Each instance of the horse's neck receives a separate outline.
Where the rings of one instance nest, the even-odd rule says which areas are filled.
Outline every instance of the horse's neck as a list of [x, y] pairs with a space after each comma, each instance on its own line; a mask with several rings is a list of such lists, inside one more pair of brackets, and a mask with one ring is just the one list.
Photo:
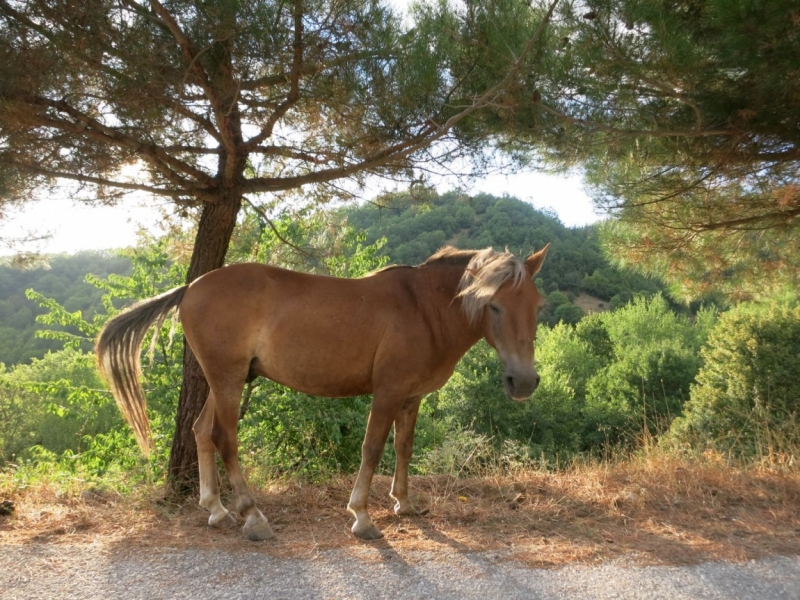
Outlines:
[[470, 323], [461, 307], [461, 300], [457, 298], [459, 282], [464, 269], [437, 267], [438, 270], [423, 274], [424, 283], [417, 288], [421, 297], [419, 305], [424, 312], [439, 346], [459, 355], [456, 361], [483, 337], [482, 326]]

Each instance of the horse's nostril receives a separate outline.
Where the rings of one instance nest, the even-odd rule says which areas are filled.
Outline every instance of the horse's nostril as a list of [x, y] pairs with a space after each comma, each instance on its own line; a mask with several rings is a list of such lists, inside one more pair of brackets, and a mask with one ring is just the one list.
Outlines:
[[534, 379], [534, 389], [538, 388], [539, 385], [541, 380], [541, 377], [537, 374]]
[[509, 392], [513, 394], [515, 390], [514, 380], [512, 376], [506, 376], [505, 379], [505, 383], [507, 388]]

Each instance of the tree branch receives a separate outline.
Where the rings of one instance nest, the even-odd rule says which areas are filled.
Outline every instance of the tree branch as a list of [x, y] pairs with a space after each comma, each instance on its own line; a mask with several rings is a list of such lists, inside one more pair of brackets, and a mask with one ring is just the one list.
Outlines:
[[106, 125], [69, 105], [64, 100], [56, 101], [45, 98], [33, 96], [29, 96], [22, 99], [27, 103], [34, 106], [42, 106], [52, 108], [73, 118], [77, 123], [41, 116], [37, 119], [43, 124], [91, 137], [109, 145], [125, 147], [140, 154], [166, 178], [176, 185], [184, 187], [193, 185], [176, 174], [175, 169], [193, 178], [199, 183], [207, 187], [215, 185], [213, 177], [194, 167], [170, 155], [161, 148], [153, 144], [146, 144], [113, 128]]
[[271, 136], [275, 125], [300, 98], [299, 83], [303, 66], [303, 11], [302, 0], [294, 0], [294, 28], [293, 59], [290, 77], [290, 91], [285, 100], [279, 104], [270, 116], [267, 122], [260, 132], [244, 144], [244, 149], [247, 150], [256, 146]]
[[729, 136], [736, 134], [737, 130], [729, 129], [687, 130], [635, 130], [623, 129], [608, 125], [575, 117], [572, 117], [556, 109], [548, 106], [542, 102], [540, 105], [544, 111], [553, 115], [560, 120], [576, 125], [586, 127], [600, 131], [620, 134], [629, 137], [696, 137]]
[[304, 249], [296, 245], [285, 238], [275, 226], [272, 221], [261, 208], [257, 206], [247, 197], [243, 196], [243, 201], [247, 203], [265, 222], [270, 228], [275, 236], [284, 244], [290, 247], [303, 256], [312, 260], [317, 260], [318, 258]]
[[283, 191], [311, 183], [323, 183], [336, 179], [351, 176], [358, 172], [385, 166], [390, 163], [404, 158], [442, 138], [461, 121], [473, 113], [493, 103], [499, 93], [505, 89], [523, 65], [523, 61], [535, 46], [549, 22], [559, 0], [553, 0], [544, 18], [522, 51], [500, 81], [478, 96], [470, 105], [451, 117], [441, 126], [430, 120], [421, 133], [408, 140], [389, 147], [362, 161], [343, 167], [329, 169], [290, 178], [255, 178], [248, 181], [242, 188], [247, 192]]
[[[695, 227], [700, 231], [710, 231], [723, 229], [752, 231], [759, 230], [771, 229], [775, 227], [777, 223], [787, 223], [800, 215], [800, 207], [787, 210], [781, 210], [760, 215], [742, 218], [703, 224]], [[758, 227], [738, 227], [741, 225], [756, 224], [763, 223]]]
[[[342, 156], [326, 152], [318, 152], [314, 153], [306, 152], [287, 146], [257, 146], [249, 151], [253, 153], [275, 156], [278, 156], [300, 160], [316, 164], [324, 164]], [[320, 157], [322, 154], [324, 158]]]
[[[207, 73], [200, 63], [199, 58], [200, 53], [196, 51], [191, 41], [182, 30], [174, 18], [158, 0], [149, 0], [152, 9], [162, 19], [181, 48], [189, 64], [188, 68], [193, 73], [211, 104], [214, 111], [217, 115], [217, 121], [221, 124], [228, 107], [223, 105], [213, 86]], [[221, 127], [220, 132], [223, 143], [230, 154], [236, 154], [236, 143], [231, 134], [225, 127]]]
[[[25, 172], [50, 178], [71, 180], [101, 186], [105, 186], [134, 191], [142, 191], [175, 199], [180, 199], [194, 196], [202, 199], [202, 195], [193, 191], [166, 189], [146, 185], [116, 181], [104, 178], [87, 175], [41, 168], [37, 166], [16, 161], [12, 161], [7, 163]], [[210, 200], [216, 200], [212, 196]]]

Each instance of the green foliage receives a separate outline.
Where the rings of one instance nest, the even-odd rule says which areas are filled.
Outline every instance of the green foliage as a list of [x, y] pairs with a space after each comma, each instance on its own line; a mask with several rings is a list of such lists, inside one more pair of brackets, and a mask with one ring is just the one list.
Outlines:
[[358, 468], [360, 452], [372, 397], [366, 396], [342, 399], [315, 398], [264, 380], [253, 391], [248, 409], [240, 425], [240, 442], [244, 464], [254, 465], [274, 476], [281, 476], [299, 474], [309, 479], [334, 472], [350, 472]]
[[[440, 445], [452, 435], [456, 438], [448, 452], [457, 453], [463, 431], [471, 431], [499, 451], [508, 443], [520, 444], [530, 457], [540, 457], [549, 463], [567, 461], [578, 453], [602, 453], [612, 446], [635, 447], [641, 437], [663, 432], [680, 412], [700, 363], [699, 350], [716, 318], [716, 311], [702, 310], [694, 321], [674, 313], [662, 297], [657, 296], [650, 300], [639, 299], [615, 312], [589, 315], [574, 326], [561, 323], [553, 327], [540, 326], [536, 352], [538, 369], [542, 382], [531, 400], [525, 403], [512, 403], [502, 390], [502, 368], [493, 350], [483, 343], [472, 349], [459, 364], [451, 380], [423, 404], [423, 414], [428, 413], [431, 422], [440, 424]], [[429, 460], [444, 460], [440, 454], [433, 453]], [[565, 299], [561, 306], [571, 306]]]
[[20, 365], [11, 370], [0, 373], [0, 421], [4, 424], [0, 431], [0, 460], [13, 462], [32, 446], [36, 445], [56, 454], [71, 450], [79, 452], [84, 444], [84, 437], [107, 431], [120, 424], [120, 416], [109, 393], [103, 389], [95, 368], [94, 357], [71, 347], [62, 351], [48, 354], [42, 359], [34, 359], [30, 365]]
[[[586, 405], [587, 427], [594, 433], [587, 434], [586, 442], [590, 447], [604, 440], [615, 442], [631, 442], [636, 436], [659, 433], [665, 430], [673, 419], [681, 413], [682, 407], [689, 395], [689, 388], [701, 364], [699, 351], [708, 333], [708, 325], [715, 317], [714, 311], [704, 311], [695, 324], [685, 317], [672, 312], [663, 297], [657, 296], [650, 300], [638, 299], [617, 311], [595, 316], [575, 333], [597, 344], [610, 346], [611, 353], [603, 356], [604, 364], [586, 383]], [[598, 339], [600, 326], [604, 330], [608, 340]]]
[[228, 254], [228, 262], [253, 261], [301, 271], [350, 278], [362, 276], [387, 264], [390, 258], [381, 252], [386, 243], [385, 238], [379, 238], [366, 245], [366, 234], [347, 223], [341, 216], [324, 210], [306, 208], [295, 211], [285, 211], [267, 222], [263, 215], [245, 208], [245, 219], [235, 236]]
[[531, 401], [519, 403], [509, 400], [503, 391], [502, 382], [503, 370], [494, 350], [484, 342], [479, 342], [460, 362], [452, 378], [443, 388], [428, 397], [426, 410], [431, 416], [431, 420], [442, 421], [446, 437], [467, 429], [492, 440], [499, 449], [509, 440], [526, 445], [532, 456], [546, 455], [552, 459], [579, 450], [579, 432], [574, 428], [575, 400], [571, 394], [566, 377], [552, 377], [546, 368], [541, 367], [542, 383]]
[[[121, 473], [133, 465], [142, 463], [132, 433], [123, 422], [111, 396], [98, 379], [94, 355], [83, 350], [83, 344], [92, 342], [106, 320], [118, 312], [115, 304], [151, 296], [180, 283], [186, 276], [183, 268], [168, 259], [167, 240], [159, 240], [137, 251], [123, 251], [131, 266], [131, 276], [111, 275], [104, 279], [89, 274], [86, 280], [102, 293], [101, 304], [105, 310], [94, 314], [90, 321], [82, 318], [80, 312], [70, 312], [56, 301], [35, 292], [28, 293], [47, 311], [38, 317], [39, 322], [60, 329], [43, 330], [44, 334], [65, 344], [65, 348], [33, 361], [31, 365], [18, 365], [0, 375], [0, 410], [8, 426], [0, 430], [0, 460], [13, 461], [26, 473], [36, 473], [36, 463], [46, 457], [59, 464], [63, 472], [96, 478], [112, 471]], [[169, 331], [150, 332], [144, 344], [150, 355], [144, 375], [156, 448], [146, 475], [151, 478], [165, 462], [172, 435], [182, 361], [182, 345], [173, 345]], [[79, 333], [70, 333], [61, 329], [67, 327]]]
[[761, 457], [774, 453], [792, 453], [800, 443], [800, 374], [796, 360], [800, 352], [800, 306], [775, 302], [767, 305], [741, 306], [723, 315], [711, 333], [707, 344], [702, 353], [705, 363], [692, 387], [685, 415], [674, 423], [667, 441], [671, 444], [698, 449], [710, 448], [732, 455]]
[[367, 241], [386, 240], [382, 253], [398, 263], [419, 264], [445, 244], [476, 249], [488, 246], [507, 248], [519, 256], [526, 256], [550, 242], [552, 246], [536, 282], [541, 291], [547, 294], [547, 305], [540, 317], [542, 322], [552, 325], [562, 321], [576, 323], [583, 315], [581, 309], [571, 304], [554, 314], [560, 305], [571, 301], [564, 294], [586, 293], [610, 301], [614, 296], [632, 298], [636, 295], [650, 296], [666, 289], [658, 281], [615, 268], [603, 255], [594, 227], [570, 228], [563, 226], [555, 216], [535, 209], [530, 205], [514, 198], [481, 194], [471, 197], [452, 192], [442, 195], [427, 193], [418, 199], [404, 193], [388, 195], [369, 205], [343, 211], [350, 223], [367, 234]]
[[574, 324], [580, 321], [585, 315], [584, 311], [579, 307], [571, 303], [566, 303], [559, 306], [552, 312], [554, 323], [561, 323]]
[[[61, 333], [79, 335], [79, 331], [73, 325], [56, 326], [52, 323], [37, 322], [35, 318], [50, 309], [36, 304], [39, 299], [50, 298], [70, 314], [79, 311], [82, 317], [90, 322], [95, 314], [103, 311], [102, 290], [85, 281], [87, 272], [102, 278], [112, 273], [125, 274], [131, 272], [130, 260], [125, 256], [94, 252], [82, 252], [71, 256], [60, 255], [49, 257], [47, 267], [23, 270], [0, 264], [0, 362], [10, 365], [29, 362], [34, 358], [42, 358], [47, 351], [58, 349], [62, 345]], [[51, 333], [44, 336], [35, 336], [35, 331], [42, 331], [45, 324]], [[26, 290], [34, 289], [39, 295], [34, 298], [26, 295]], [[85, 350], [90, 350], [91, 344], [87, 342], [79, 345]]]

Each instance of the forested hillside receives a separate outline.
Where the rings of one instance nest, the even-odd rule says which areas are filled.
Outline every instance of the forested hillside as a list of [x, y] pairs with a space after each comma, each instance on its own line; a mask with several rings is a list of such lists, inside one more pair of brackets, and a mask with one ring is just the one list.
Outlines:
[[[442, 195], [431, 194], [422, 199], [400, 194], [383, 197], [378, 202], [342, 211], [339, 217], [346, 219], [350, 227], [365, 232], [369, 245], [385, 237], [388, 243], [379, 251], [393, 263], [418, 264], [444, 245], [449, 244], [462, 248], [505, 247], [522, 257], [550, 242], [551, 249], [536, 282], [547, 296], [547, 305], [539, 318], [552, 326], [559, 322], [575, 323], [584, 316], [584, 311], [573, 303], [580, 294], [587, 294], [597, 299], [596, 306], [601, 310], [622, 306], [636, 296], [649, 297], [665, 289], [659, 281], [622, 271], [610, 265], [601, 252], [595, 227], [567, 228], [554, 215], [534, 209], [531, 205], [514, 198], [483, 194], [471, 197], [453, 192]], [[101, 291], [85, 282], [87, 273], [106, 278], [109, 273], [126, 274], [130, 272], [130, 260], [106, 253], [83, 252], [72, 256], [63, 255], [52, 257], [47, 268], [24, 270], [0, 267], [0, 362], [10, 365], [24, 363], [61, 347], [58, 341], [35, 337], [35, 317], [46, 311], [24, 295], [30, 289], [55, 300], [70, 312], [81, 311], [83, 319], [90, 320], [100, 306]], [[273, 260], [269, 256], [261, 257], [249, 255], [239, 259], [252, 260]]]
[[367, 233], [367, 243], [373, 243], [383, 236], [388, 240], [382, 251], [395, 263], [419, 264], [445, 244], [463, 248], [505, 247], [522, 257], [550, 242], [551, 248], [546, 261], [537, 279], [540, 287], [548, 296], [547, 308], [541, 316], [543, 321], [552, 325], [560, 321], [577, 322], [584, 312], [571, 302], [582, 292], [598, 298], [600, 308], [615, 308], [624, 304], [637, 295], [649, 296], [665, 289], [661, 282], [614, 268], [602, 254], [595, 227], [567, 228], [554, 215], [534, 209], [531, 205], [511, 197], [496, 197], [485, 193], [471, 197], [454, 192], [441, 195], [431, 194], [421, 199], [402, 194], [383, 197], [375, 203], [346, 211], [349, 224]]
[[0, 265], [0, 362], [8, 365], [30, 362], [31, 358], [40, 358], [49, 350], [60, 349], [63, 344], [56, 340], [37, 338], [33, 334], [38, 327], [34, 317], [47, 311], [36, 303], [26, 298], [25, 291], [31, 289], [57, 301], [69, 312], [81, 311], [84, 319], [90, 320], [101, 307], [102, 290], [86, 283], [85, 278], [88, 273], [105, 278], [111, 273], [128, 274], [131, 268], [130, 259], [105, 253], [83, 252], [72, 256], [64, 255], [52, 256], [46, 268], [22, 270]]

